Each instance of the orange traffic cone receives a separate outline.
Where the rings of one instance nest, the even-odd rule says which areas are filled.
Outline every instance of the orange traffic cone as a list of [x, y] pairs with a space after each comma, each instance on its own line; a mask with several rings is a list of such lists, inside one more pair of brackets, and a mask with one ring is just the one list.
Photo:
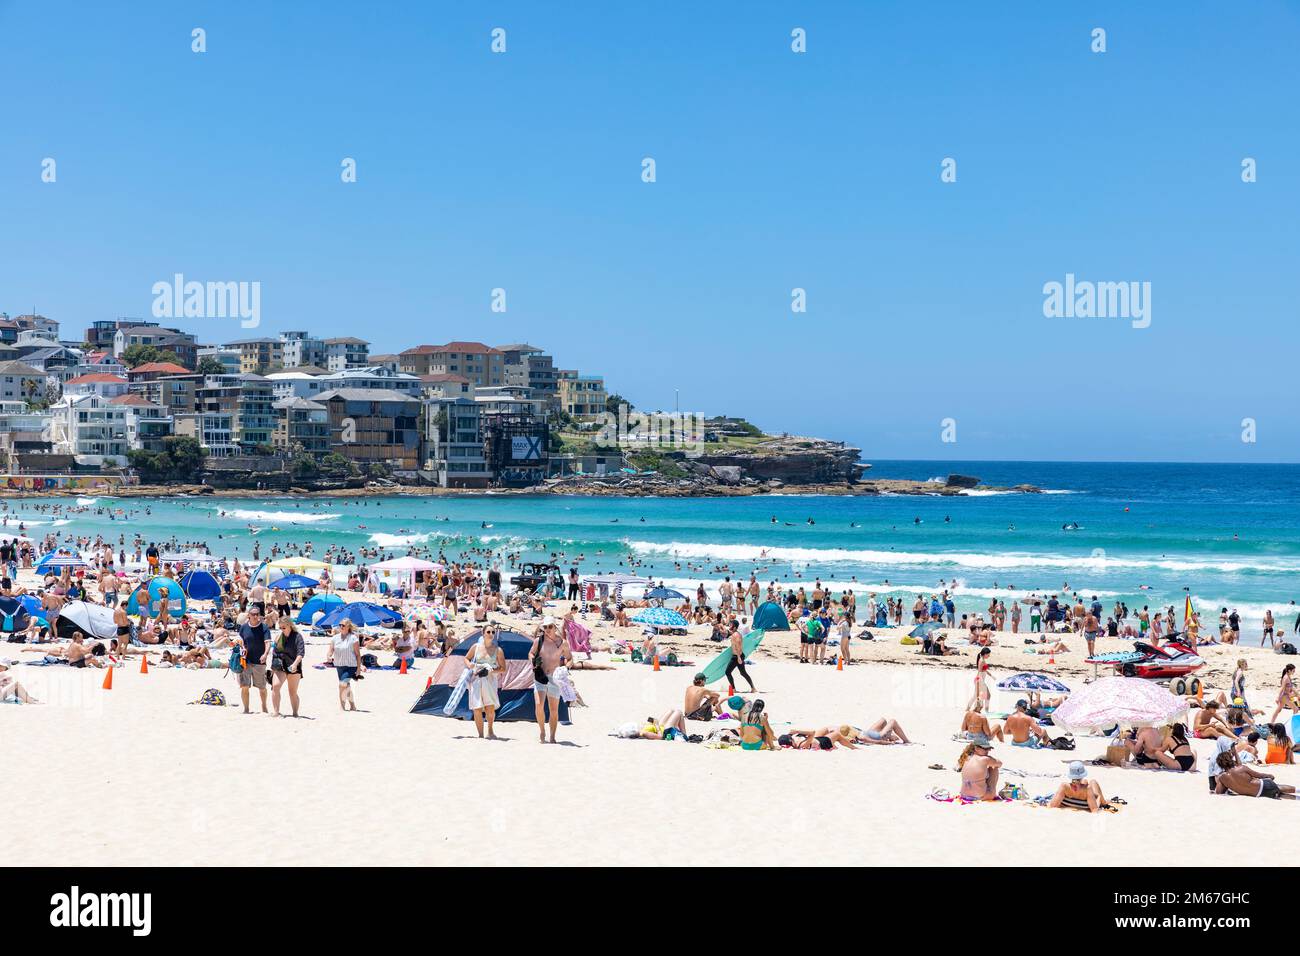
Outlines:
[[843, 671], [844, 663], [842, 655], [837, 655], [837, 671]]
[[735, 696], [735, 690], [734, 685], [728, 683], [728, 697]]
[[110, 667], [106, 669], [105, 679], [102, 686], [104, 690], [111, 690], [113, 683], [113, 672], [114, 668]]
[[1204, 687], [1204, 683], [1198, 680], [1197, 685], [1197, 696], [1198, 702], [1203, 701]]
[[400, 661], [400, 674], [405, 675], [407, 672], [407, 660], [404, 656]]
[[141, 674], [148, 674], [148, 659], [146, 655], [142, 655], [140, 671]]
[[660, 672], [660, 661], [657, 652], [653, 661], [653, 672]]
[[1049, 662], [1048, 660], [1049, 665], [1055, 665], [1054, 655], [1053, 651], [1049, 656]]
[[428, 676], [426, 684], [426, 690], [432, 688], [432, 676]]

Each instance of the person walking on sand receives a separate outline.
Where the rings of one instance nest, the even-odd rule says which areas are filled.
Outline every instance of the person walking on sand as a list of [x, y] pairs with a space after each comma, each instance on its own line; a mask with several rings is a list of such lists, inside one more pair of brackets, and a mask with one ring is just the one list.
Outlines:
[[1295, 709], [1296, 699], [1296, 694], [1294, 682], [1295, 664], [1288, 664], [1284, 667], [1281, 677], [1280, 689], [1277, 697], [1275, 710], [1269, 720], [1269, 724], [1276, 722], [1278, 717], [1284, 709]]
[[748, 684], [750, 693], [755, 693], [756, 689], [745, 667], [743, 644], [743, 637], [738, 625], [734, 625], [729, 634], [729, 645], [732, 655], [725, 672], [725, 676], [729, 686], [734, 686], [733, 672], [738, 671]]
[[302, 667], [305, 655], [305, 641], [288, 615], [282, 615], [278, 621], [278, 629], [272, 654], [272, 705], [275, 716], [280, 716], [281, 689], [287, 685], [293, 718], [299, 716], [299, 702], [298, 686], [303, 674]]
[[484, 738], [484, 724], [486, 718], [486, 735], [488, 739], [497, 739], [494, 730], [495, 711], [499, 705], [498, 682], [506, 667], [504, 652], [496, 642], [496, 627], [488, 623], [482, 629], [480, 638], [468, 653], [466, 663], [472, 674], [468, 687], [468, 701], [479, 737]]
[[991, 655], [991, 648], [985, 647], [977, 654], [975, 665], [976, 673], [974, 677], [974, 692], [972, 698], [965, 708], [969, 711], [973, 709], [976, 703], [986, 707], [990, 699], [991, 693], [987, 683], [988, 659]]
[[534, 675], [533, 687], [536, 720], [538, 725], [540, 742], [547, 743], [547, 710], [549, 705], [549, 717], [550, 743], [556, 743], [560, 701], [560, 690], [557, 682], [552, 679], [553, 672], [561, 665], [567, 666], [572, 663], [572, 655], [567, 641], [560, 632], [557, 621], [549, 615], [544, 618], [540, 632], [534, 641], [529, 653]]
[[338, 690], [340, 706], [343, 711], [357, 711], [353, 694], [352, 683], [364, 669], [360, 657], [360, 641], [352, 621], [344, 620], [330, 640], [330, 657], [336, 670], [339, 685]]
[[266, 666], [270, 648], [268, 629], [262, 620], [260, 607], [250, 604], [245, 623], [240, 625], [238, 638], [244, 665], [238, 676], [244, 715], [250, 713], [250, 698], [249, 689], [254, 686], [258, 689], [263, 713], [269, 713], [267, 705]]

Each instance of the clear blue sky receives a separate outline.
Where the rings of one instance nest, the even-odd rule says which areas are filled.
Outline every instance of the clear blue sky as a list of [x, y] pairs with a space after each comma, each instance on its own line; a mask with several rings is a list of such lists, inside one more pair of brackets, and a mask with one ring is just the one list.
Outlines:
[[[641, 3], [49, 3], [0, 2], [0, 311], [46, 313], [74, 333], [96, 319], [149, 314], [152, 283], [182, 271], [189, 279], [261, 281], [264, 335], [295, 328], [367, 337], [377, 352], [454, 339], [536, 342], [645, 407], [672, 407], [676, 386], [685, 409], [748, 415], [762, 426], [850, 439], [870, 458], [1300, 461], [1295, 374], [1300, 141], [1300, 7], [1275, 0], [1241, 4], [819, 2]], [[1041, 286], [1070, 272], [1086, 280], [1152, 282], [1152, 327], [1138, 331], [1123, 319], [1044, 319]], [[231, 320], [193, 328], [207, 342], [248, 335]], [[808, 314], [789, 311], [793, 286], [808, 289]], [[342, 157], [357, 159], [359, 183], [339, 182]], [[808, 53], [790, 52], [791, 28], [808, 30]], [[508, 313], [489, 311], [491, 288], [507, 289]], [[492, 55], [489, 32], [507, 29], [508, 53]], [[958, 183], [940, 183], [940, 161], [957, 159]], [[942, 418], [957, 419], [957, 444], [940, 443]], [[1242, 444], [1240, 420], [1257, 419], [1258, 443]], [[194, 26], [207, 29], [208, 53], [189, 51]], [[657, 160], [658, 183], [640, 182], [642, 157]], [[1241, 183], [1240, 161], [1257, 159], [1259, 182]], [[57, 159], [58, 183], [40, 182], [40, 161]], [[1092, 28], [1106, 28], [1108, 53], [1090, 52]]]

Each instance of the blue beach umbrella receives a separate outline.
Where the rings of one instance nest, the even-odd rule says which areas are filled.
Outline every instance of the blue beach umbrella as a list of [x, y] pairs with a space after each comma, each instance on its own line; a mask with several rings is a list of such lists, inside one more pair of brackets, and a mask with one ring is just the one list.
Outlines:
[[49, 571], [61, 571], [64, 567], [79, 568], [88, 568], [89, 564], [79, 556], [64, 549], [49, 553], [39, 560], [35, 568], [36, 573], [43, 575]]
[[316, 614], [324, 615], [345, 603], [341, 597], [331, 594], [318, 594], [309, 599], [299, 611], [295, 618], [295, 622], [301, 624], [312, 624]]
[[686, 597], [683, 593], [674, 589], [661, 586], [650, 589], [644, 593], [645, 598], [655, 600], [682, 599]]
[[211, 572], [199, 569], [188, 571], [180, 580], [180, 586], [188, 597], [195, 600], [208, 601], [219, 599], [222, 595], [222, 590], [220, 582]]
[[916, 638], [923, 638], [929, 636], [932, 632], [941, 628], [943, 624], [933, 621], [929, 621], [917, 625], [909, 632], [909, 636]]
[[402, 618], [399, 614], [379, 605], [368, 602], [351, 602], [335, 608], [316, 624], [321, 627], [335, 627], [347, 619], [358, 626], [379, 625], [401, 622]]
[[996, 686], [998, 690], [1064, 694], [1072, 692], [1068, 686], [1059, 680], [1046, 674], [1034, 672], [1022, 672], [1014, 674], [999, 681]]
[[[148, 614], [152, 616], [158, 614], [160, 598], [166, 593], [169, 603], [169, 616], [178, 619], [186, 615], [187, 603], [186, 595], [178, 581], [158, 575], [149, 581], [147, 587], [149, 598]], [[127, 614], [140, 614], [139, 597], [140, 589], [136, 588], [132, 593], [127, 605]]]
[[319, 586], [319, 581], [299, 574], [287, 574], [267, 586], [273, 588], [278, 588], [284, 590], [295, 590], [315, 587]]
[[635, 622], [658, 627], [670, 627], [683, 628], [687, 626], [687, 620], [679, 613], [668, 608], [656, 607], [642, 610], [631, 619]]

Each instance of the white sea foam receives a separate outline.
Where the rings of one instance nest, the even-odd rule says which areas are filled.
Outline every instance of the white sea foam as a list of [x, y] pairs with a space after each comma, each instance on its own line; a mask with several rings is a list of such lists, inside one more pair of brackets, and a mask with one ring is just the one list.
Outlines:
[[269, 511], [242, 509], [230, 509], [222, 512], [222, 517], [233, 518], [242, 521], [263, 521], [295, 524], [300, 523], [312, 523], [332, 520], [342, 517], [337, 513], [320, 513], [304, 511]]
[[396, 547], [407, 547], [428, 542], [434, 535], [430, 533], [400, 535], [384, 533], [372, 533], [369, 538], [369, 542], [379, 547], [389, 548]]
[[1093, 555], [1028, 554], [1022, 553], [984, 554], [960, 552], [921, 552], [773, 547], [745, 544], [728, 545], [688, 542], [661, 543], [627, 540], [628, 547], [639, 554], [663, 554], [678, 558], [754, 562], [779, 562], [800, 565], [843, 563], [892, 566], [962, 567], [982, 570], [999, 569], [1050, 569], [1099, 571], [1122, 570], [1161, 570], [1181, 572], [1213, 571], [1228, 572], [1255, 570], [1270, 572], [1300, 572], [1300, 566], [1288, 563], [1273, 563], [1257, 560], [1248, 561], [1181, 558], [1162, 558], [1154, 559]]

